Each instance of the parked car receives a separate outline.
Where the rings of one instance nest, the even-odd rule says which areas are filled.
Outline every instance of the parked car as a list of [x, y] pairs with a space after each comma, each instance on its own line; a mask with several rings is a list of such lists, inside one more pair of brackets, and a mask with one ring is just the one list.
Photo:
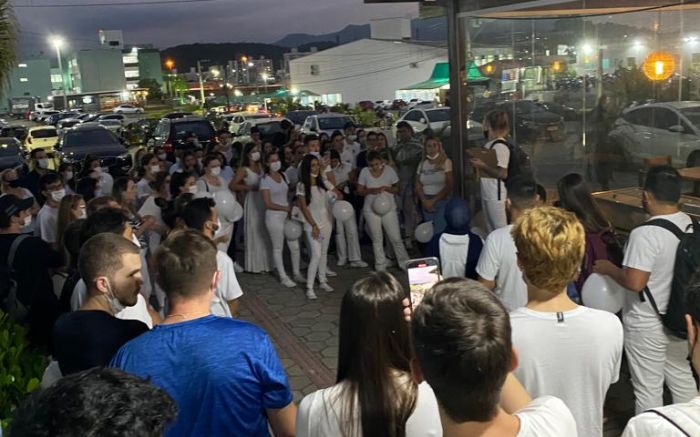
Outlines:
[[319, 114], [319, 111], [309, 110], [301, 110], [297, 111], [290, 111], [284, 114], [284, 117], [292, 121], [297, 129], [301, 128], [306, 118], [310, 116]]
[[557, 103], [553, 102], [537, 102], [537, 104], [544, 108], [548, 112], [554, 113], [562, 117], [563, 117], [564, 121], [579, 121], [581, 116], [577, 110], [571, 107]]
[[700, 166], [700, 102], [694, 101], [683, 101], [679, 102], [657, 103], [646, 104], [626, 109], [616, 121], [609, 135], [616, 152], [622, 155], [623, 162], [641, 163], [644, 157], [661, 156], [671, 156], [674, 164], [678, 166]]
[[[409, 110], [398, 119], [397, 122], [405, 121], [412, 126], [414, 132], [422, 132], [428, 128], [434, 132], [438, 133], [448, 126], [450, 122], [450, 108], [439, 108], [423, 109], [421, 108]], [[393, 132], [396, 134], [396, 128], [394, 124]]]
[[63, 134], [57, 146], [61, 161], [71, 163], [79, 171], [86, 154], [99, 158], [103, 168], [108, 168], [110, 173], [115, 176], [120, 176], [128, 173], [132, 165], [132, 158], [124, 146], [115, 135], [104, 127], [90, 123], [79, 125]]
[[181, 111], [177, 112], [171, 112], [166, 114], [161, 118], [170, 119], [175, 119], [187, 117], [194, 115], [190, 112], [186, 112]]
[[0, 137], [13, 137], [22, 142], [25, 138], [27, 134], [27, 129], [24, 125], [10, 124], [3, 126], [0, 130]]
[[540, 104], [531, 100], [511, 100], [513, 101], [488, 102], [475, 108], [472, 114], [475, 120], [482, 120], [486, 113], [492, 109], [499, 109], [508, 113], [511, 126], [511, 135], [519, 142], [529, 142], [542, 138], [553, 141], [559, 141], [565, 139], [566, 135], [566, 129], [563, 117], [547, 110]]
[[118, 114], [140, 114], [144, 112], [144, 109], [140, 107], [130, 104], [122, 104], [120, 105], [115, 107], [112, 112]]
[[53, 151], [54, 147], [59, 140], [59, 136], [56, 128], [49, 126], [41, 126], [29, 128], [27, 135], [24, 141], [24, 149], [28, 152], [37, 148], [43, 148], [48, 152]]
[[281, 123], [283, 120], [292, 121], [285, 118], [266, 118], [264, 119], [252, 119], [245, 122], [239, 128], [238, 132], [235, 136], [235, 140], [245, 144], [252, 141], [251, 136], [251, 128], [254, 126], [258, 128], [260, 132], [260, 136], [263, 141], [271, 141], [275, 135], [282, 132]]
[[57, 126], [58, 122], [61, 120], [69, 118], [76, 118], [82, 114], [77, 112], [71, 111], [63, 111], [65, 112], [60, 112], [51, 115], [45, 119], [45, 124], [50, 125]]
[[233, 134], [237, 134], [241, 125], [249, 120], [268, 119], [272, 118], [274, 116], [268, 113], [262, 112], [240, 112], [234, 113], [229, 124], [229, 131]]
[[26, 169], [26, 164], [20, 141], [13, 137], [0, 137], [0, 171], [10, 168], [21, 168]]
[[348, 123], [354, 123], [354, 120], [349, 116], [345, 114], [335, 113], [323, 113], [307, 117], [301, 130], [304, 134], [309, 134], [313, 133], [319, 135], [325, 133], [330, 136], [333, 132], [337, 130], [342, 132]]
[[101, 119], [103, 120], [99, 120], [99, 125], [100, 125], [106, 128], [118, 136], [121, 134], [123, 127], [122, 123], [118, 120], [106, 119]]
[[98, 119], [94, 121], [101, 122], [105, 120], [116, 120], [120, 122], [121, 123], [123, 123], [126, 118], [123, 114], [102, 114], [104, 115], [100, 115]]
[[157, 147], [161, 147], [168, 153], [172, 153], [177, 148], [184, 147], [186, 138], [192, 133], [196, 134], [199, 142], [204, 149], [208, 148], [210, 144], [214, 145], [217, 141], [215, 130], [210, 121], [200, 117], [188, 117], [184, 118], [169, 119], [165, 118], [160, 120], [154, 131], [153, 136], [147, 143], [149, 148]]
[[58, 112], [53, 109], [53, 105], [48, 103], [36, 103], [34, 106], [34, 110], [30, 112], [29, 119], [31, 121], [42, 121], [47, 115], [47, 113], [53, 113]]
[[76, 118], [80, 119], [83, 122], [93, 122], [97, 120], [102, 115], [98, 113], [83, 113]]

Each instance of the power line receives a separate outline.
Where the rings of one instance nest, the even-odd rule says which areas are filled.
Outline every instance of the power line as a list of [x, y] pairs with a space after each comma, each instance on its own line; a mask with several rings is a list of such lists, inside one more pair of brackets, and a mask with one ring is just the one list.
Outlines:
[[221, 0], [145, 0], [147, 1], [135, 2], [127, 2], [121, 1], [105, 3], [85, 3], [81, 4], [77, 3], [41, 4], [13, 4], [13, 8], [58, 8], [81, 7], [101, 7], [124, 6], [139, 6], [152, 5], [175, 4], [201, 3], [219, 1]]

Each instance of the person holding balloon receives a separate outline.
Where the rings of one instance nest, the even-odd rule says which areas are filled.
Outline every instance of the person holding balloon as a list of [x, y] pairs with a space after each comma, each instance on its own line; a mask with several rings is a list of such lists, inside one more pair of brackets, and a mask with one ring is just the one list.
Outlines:
[[427, 136], [424, 142], [424, 149], [423, 158], [418, 166], [415, 191], [422, 207], [424, 221], [433, 221], [433, 229], [435, 234], [442, 233], [446, 227], [445, 208], [453, 189], [452, 161], [448, 158], [439, 139], [431, 134]]
[[[287, 276], [283, 260], [283, 251], [285, 239], [290, 250], [294, 280], [301, 282], [305, 281], [300, 272], [300, 253], [299, 240], [301, 228], [298, 223], [288, 220], [292, 209], [288, 199], [289, 186], [285, 176], [281, 171], [281, 161], [277, 152], [274, 151], [266, 155], [266, 173], [263, 177], [260, 184], [260, 190], [265, 207], [265, 224], [271, 240], [273, 261], [281, 283], [288, 288], [296, 287], [296, 282]], [[297, 225], [300, 231], [288, 229], [285, 233], [286, 227]], [[297, 238], [288, 238], [293, 236]]]
[[[224, 194], [223, 192], [229, 191], [227, 183], [221, 175], [221, 169], [222, 163], [220, 158], [215, 154], [208, 154], [202, 161], [203, 174], [196, 183], [197, 197], [208, 197], [213, 198], [217, 201], [217, 205], [224, 202], [218, 200]], [[233, 235], [233, 223], [226, 219], [225, 215], [222, 210], [222, 205], [217, 208], [220, 215], [224, 220], [220, 220], [220, 226], [217, 232], [215, 241], [219, 250], [226, 251]]]
[[375, 270], [380, 271], [386, 271], [387, 262], [383, 246], [384, 231], [393, 248], [399, 268], [405, 269], [405, 264], [409, 257], [401, 237], [397, 209], [394, 197], [399, 191], [399, 179], [394, 169], [384, 163], [380, 154], [376, 151], [371, 151], [367, 157], [369, 167], [363, 168], [358, 178], [357, 187], [358, 194], [365, 197], [363, 210], [363, 214], [370, 231], [375, 261]]
[[326, 292], [332, 292], [333, 288], [327, 283], [327, 255], [332, 229], [327, 192], [334, 187], [327, 185], [321, 174], [321, 165], [319, 160], [316, 156], [309, 154], [303, 158], [300, 168], [300, 180], [297, 185], [297, 201], [305, 222], [304, 229], [311, 252], [311, 257], [307, 272], [307, 284], [306, 297], [311, 300], [317, 299], [313, 286], [318, 273], [319, 287]]

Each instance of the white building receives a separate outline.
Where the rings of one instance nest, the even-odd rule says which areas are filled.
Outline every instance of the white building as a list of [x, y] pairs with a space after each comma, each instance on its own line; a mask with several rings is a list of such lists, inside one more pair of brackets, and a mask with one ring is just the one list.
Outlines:
[[[289, 61], [290, 85], [291, 90], [306, 90], [319, 95], [324, 103], [330, 105], [341, 102], [354, 104], [364, 100], [390, 100], [395, 98], [397, 90], [429, 78], [436, 63], [447, 62], [448, 54], [444, 43], [434, 43], [405, 39], [406, 26], [395, 22], [403, 19], [372, 23], [372, 37], [314, 53]], [[376, 38], [379, 34], [384, 39]], [[392, 34], [395, 38], [387, 39]]]

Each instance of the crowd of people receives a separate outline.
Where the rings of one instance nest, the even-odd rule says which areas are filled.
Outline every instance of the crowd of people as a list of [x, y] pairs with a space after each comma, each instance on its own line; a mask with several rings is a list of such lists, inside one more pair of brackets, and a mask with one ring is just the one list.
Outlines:
[[[360, 436], [603, 436], [605, 394], [628, 365], [638, 414], [628, 423], [624, 437], [700, 435], [700, 405], [693, 369], [700, 370], [700, 352], [696, 346], [700, 324], [700, 272], [678, 281], [676, 251], [680, 247], [700, 248], [682, 240], [700, 229], [679, 207], [682, 183], [677, 171], [663, 165], [647, 172], [642, 201], [651, 221], [633, 230], [624, 246], [581, 175], [569, 173], [558, 182], [556, 202], [547, 202], [546, 193], [529, 172], [514, 171], [507, 114], [495, 110], [484, 119], [486, 150], [495, 154], [494, 164], [475, 157], [469, 163], [480, 172], [483, 229], [474, 226], [468, 202], [453, 195], [452, 163], [438, 138], [428, 132], [418, 137], [407, 123], [397, 125], [397, 143], [391, 147], [383, 134], [359, 131], [352, 123], [327, 138], [296, 133], [290, 123], [269, 142], [254, 131], [251, 144], [235, 144], [227, 131], [219, 134], [220, 143], [204, 151], [193, 137], [189, 146], [175, 150], [174, 163], [163, 150], [138, 154], [132, 175], [114, 178], [93, 158], [87, 157], [80, 170], [64, 165], [52, 173], [41, 148], [32, 152], [32, 170], [21, 178], [14, 169], [0, 173], [0, 261], [5, 260], [17, 285], [2, 303], [20, 321], [29, 325], [31, 342], [52, 355], [41, 386], [17, 411], [8, 435], [193, 435]], [[348, 288], [340, 308], [337, 383], [308, 395], [296, 406], [283, 364], [267, 332], [238, 318], [242, 289], [236, 274], [274, 272], [284, 287], [304, 286], [306, 299], [316, 299], [315, 287], [332, 293], [329, 251], [335, 252], [338, 267], [367, 268], [360, 246], [365, 237], [371, 244], [374, 271]], [[402, 284], [388, 270], [400, 273], [414, 250], [439, 259], [443, 277], [414, 309]], [[625, 303], [619, 314], [587, 307], [586, 280], [601, 274], [625, 289]], [[663, 315], [676, 310], [678, 291], [682, 290], [683, 333], [668, 330]], [[663, 386], [668, 387], [674, 404], [664, 407]], [[426, 239], [420, 230], [426, 222], [432, 227]]]

